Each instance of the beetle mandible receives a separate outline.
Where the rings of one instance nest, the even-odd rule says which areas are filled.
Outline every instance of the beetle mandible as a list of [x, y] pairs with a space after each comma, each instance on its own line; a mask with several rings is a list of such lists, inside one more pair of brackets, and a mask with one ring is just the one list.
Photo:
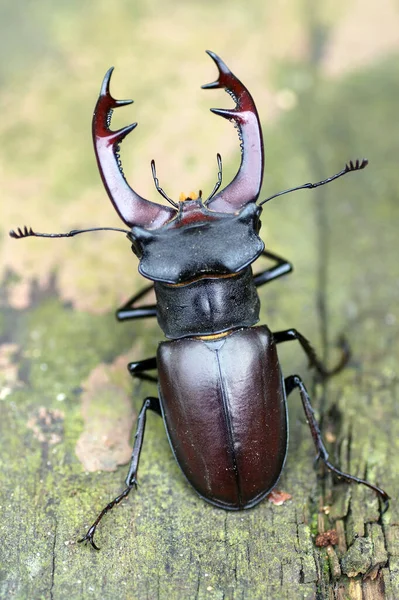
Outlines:
[[[283, 378], [277, 355], [276, 345], [296, 339], [308, 357], [310, 365], [323, 377], [331, 376], [343, 368], [349, 357], [349, 350], [343, 342], [341, 359], [335, 368], [328, 370], [318, 358], [308, 340], [294, 328], [271, 333], [266, 325], [257, 326], [260, 305], [257, 288], [290, 272], [293, 268], [288, 261], [265, 249], [259, 235], [262, 206], [273, 198], [296, 190], [316, 188], [367, 166], [367, 160], [350, 162], [338, 173], [318, 183], [309, 183], [280, 192], [258, 203], [264, 168], [263, 141], [257, 110], [249, 92], [215, 53], [207, 51], [219, 70], [217, 80], [202, 87], [206, 89], [224, 88], [236, 102], [234, 109], [210, 109], [230, 121], [238, 128], [241, 145], [241, 164], [233, 181], [220, 191], [222, 180], [222, 162], [218, 153], [218, 179], [210, 196], [204, 201], [201, 192], [175, 202], [160, 187], [153, 160], [151, 164], [155, 187], [171, 206], [150, 202], [136, 193], [127, 183], [119, 160], [119, 145], [138, 123], [112, 132], [110, 124], [113, 109], [129, 104], [132, 100], [115, 100], [109, 92], [112, 67], [105, 76], [94, 113], [92, 131], [98, 166], [106, 190], [117, 212], [129, 229], [101, 227], [56, 234], [36, 233], [30, 228], [10, 232], [11, 237], [71, 237], [88, 231], [113, 230], [125, 232], [139, 261], [139, 272], [153, 283], [134, 296], [116, 312], [119, 321], [155, 316], [168, 341], [160, 343], [156, 357], [128, 364], [132, 376], [158, 383], [158, 396], [145, 398], [138, 417], [130, 466], [124, 491], [104, 508], [81, 541], [89, 542], [97, 550], [94, 537], [98, 523], [109, 510], [127, 496], [136, 485], [139, 460], [143, 442], [147, 410], [151, 410], [162, 416], [173, 453], [184, 474], [200, 496], [217, 507], [232, 510], [254, 507], [275, 487], [283, 468], [287, 451], [287, 395], [298, 389], [318, 456], [332, 473], [346, 481], [364, 484], [376, 492], [387, 508], [389, 497], [384, 490], [364, 480], [343, 472], [331, 464], [304, 384], [298, 374]], [[260, 255], [274, 261], [274, 266], [254, 275], [250, 266]], [[155, 288], [156, 305], [137, 306], [137, 302]], [[147, 372], [157, 369], [158, 379]]]

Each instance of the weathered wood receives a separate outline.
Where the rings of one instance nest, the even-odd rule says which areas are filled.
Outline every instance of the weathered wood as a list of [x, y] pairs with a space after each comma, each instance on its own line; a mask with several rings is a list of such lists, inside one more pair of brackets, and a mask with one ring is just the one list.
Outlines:
[[[76, 543], [101, 508], [122, 489], [126, 468], [112, 469], [128, 459], [128, 434], [145, 393], [154, 392], [150, 385], [132, 383], [123, 363], [153, 355], [161, 332], [150, 322], [116, 325], [112, 313], [103, 311], [139, 287], [139, 278], [129, 281], [136, 264], [126, 241], [101, 235], [89, 239], [5, 241], [7, 265], [14, 271], [3, 279], [0, 361], [2, 367], [0, 400], [1, 500], [0, 598], [96, 598], [241, 599], [399, 598], [399, 477], [399, 424], [397, 402], [398, 325], [398, 234], [396, 98], [399, 92], [397, 61], [387, 61], [327, 83], [311, 63], [301, 65], [308, 89], [292, 91], [297, 106], [265, 129], [268, 192], [323, 178], [342, 168], [346, 160], [366, 154], [370, 161], [368, 169], [320, 190], [277, 199], [265, 206], [263, 217], [266, 246], [294, 262], [295, 274], [262, 289], [262, 320], [275, 330], [296, 326], [331, 364], [337, 359], [334, 341], [342, 332], [350, 340], [353, 356], [347, 370], [323, 386], [313, 380], [298, 344], [285, 344], [280, 353], [285, 374], [304, 374], [334, 462], [343, 469], [383, 486], [392, 496], [391, 508], [384, 516], [372, 491], [341, 483], [313, 468], [314, 449], [297, 394], [290, 396], [290, 452], [279, 487], [292, 494], [293, 499], [278, 507], [266, 501], [245, 513], [227, 513], [202, 502], [188, 486], [172, 456], [160, 418], [149, 416], [136, 493], [106, 517], [98, 532], [99, 554]], [[113, 217], [94, 168], [85, 153], [91, 153], [87, 121], [97, 91], [93, 83], [92, 98], [85, 100], [84, 133], [67, 131], [68, 142], [77, 136], [71, 161], [84, 161], [88, 180], [68, 182], [68, 166], [51, 164], [54, 190], [41, 181], [40, 151], [36, 157], [39, 181], [33, 163], [25, 174], [15, 153], [6, 180], [13, 206], [7, 205], [5, 229], [27, 223], [40, 230], [59, 231], [80, 224], [111, 224]], [[316, 533], [336, 527], [340, 543], [335, 548], [317, 549], [313, 541]], [[32, 93], [38, 102], [49, 91], [47, 82], [40, 80]], [[39, 130], [31, 137], [25, 132], [19, 144], [42, 144]], [[57, 115], [66, 123], [68, 101], [62, 96]], [[39, 186], [45, 198], [36, 207], [34, 185]], [[79, 201], [66, 206], [64, 201], [80, 189]], [[234, 165], [225, 165], [225, 181], [234, 171]], [[25, 180], [32, 203], [23, 200]], [[211, 189], [214, 176], [210, 167], [206, 177]], [[36, 284], [31, 278], [40, 273], [43, 279]], [[100, 465], [102, 472], [84, 472]], [[162, 169], [168, 172], [168, 153]]]

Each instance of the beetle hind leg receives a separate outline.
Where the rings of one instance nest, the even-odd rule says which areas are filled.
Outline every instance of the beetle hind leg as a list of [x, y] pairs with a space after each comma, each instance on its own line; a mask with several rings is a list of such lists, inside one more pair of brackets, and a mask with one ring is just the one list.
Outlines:
[[326, 467], [339, 478], [343, 479], [349, 483], [355, 482], [366, 486], [373, 490], [381, 499], [384, 504], [384, 512], [389, 508], [389, 495], [382, 489], [372, 484], [367, 481], [346, 473], [333, 466], [329, 460], [329, 455], [324, 445], [319, 427], [315, 418], [309, 395], [303, 382], [299, 376], [293, 375], [285, 379], [285, 388], [287, 397], [296, 387], [299, 390], [304, 410], [311, 432], [317, 452], [317, 459], [322, 460]]
[[154, 397], [147, 397], [144, 401], [137, 420], [137, 426], [128, 474], [125, 482], [127, 487], [101, 511], [97, 518], [88, 530], [84, 537], [78, 540], [79, 543], [83, 542], [90, 543], [93, 548], [97, 550], [101, 549], [94, 543], [94, 536], [97, 527], [102, 519], [115, 505], [119, 504], [122, 500], [128, 496], [132, 489], [137, 487], [137, 474], [139, 462], [144, 436], [146, 420], [146, 413], [148, 409], [152, 410], [157, 413], [161, 414], [159, 399]]

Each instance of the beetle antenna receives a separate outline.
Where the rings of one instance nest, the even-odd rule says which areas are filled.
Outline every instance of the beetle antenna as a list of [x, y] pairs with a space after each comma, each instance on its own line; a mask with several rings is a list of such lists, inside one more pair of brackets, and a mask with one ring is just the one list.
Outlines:
[[217, 154], [218, 170], [218, 179], [211, 194], [210, 195], [204, 203], [206, 205], [210, 200], [216, 193], [220, 187], [222, 182], [222, 161], [221, 156], [218, 152]]
[[295, 191], [302, 189], [312, 189], [329, 183], [335, 180], [348, 173], [359, 170], [364, 169], [368, 164], [368, 159], [362, 159], [361, 162], [358, 158], [355, 162], [351, 161], [344, 166], [346, 167], [338, 173], [324, 180], [320, 181], [316, 183], [308, 183], [301, 186], [285, 190], [271, 196], [259, 203], [259, 207], [260, 206], [272, 199], [279, 196]]
[[179, 208], [177, 203], [175, 202], [170, 198], [169, 198], [162, 188], [160, 187], [158, 177], [157, 179], [156, 172], [155, 161], [153, 160], [152, 159], [151, 164], [152, 174], [155, 186], [157, 190], [161, 195], [163, 197], [172, 205], [176, 208]]
[[17, 231], [11, 230], [9, 233], [10, 237], [16, 239], [20, 239], [28, 237], [46, 237], [53, 238], [72, 237], [79, 234], [94, 231], [101, 231], [105, 230], [122, 232], [129, 234], [130, 230], [109, 227], [105, 227], [93, 228], [81, 230], [72, 230], [66, 233], [39, 233], [35, 232], [30, 228], [24, 226], [23, 230], [18, 227]]

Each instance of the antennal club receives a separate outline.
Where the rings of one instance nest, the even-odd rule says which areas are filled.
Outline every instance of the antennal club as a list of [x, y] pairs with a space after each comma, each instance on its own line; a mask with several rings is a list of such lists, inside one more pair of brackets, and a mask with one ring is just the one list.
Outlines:
[[361, 159], [361, 162], [358, 158], [355, 162], [351, 161], [344, 166], [346, 167], [338, 173], [324, 180], [320, 181], [316, 183], [307, 183], [301, 186], [296, 187], [282, 191], [267, 198], [258, 204], [261, 206], [265, 203], [274, 198], [288, 193], [302, 189], [312, 189], [329, 183], [335, 180], [348, 173], [364, 169], [368, 164], [368, 159]]

